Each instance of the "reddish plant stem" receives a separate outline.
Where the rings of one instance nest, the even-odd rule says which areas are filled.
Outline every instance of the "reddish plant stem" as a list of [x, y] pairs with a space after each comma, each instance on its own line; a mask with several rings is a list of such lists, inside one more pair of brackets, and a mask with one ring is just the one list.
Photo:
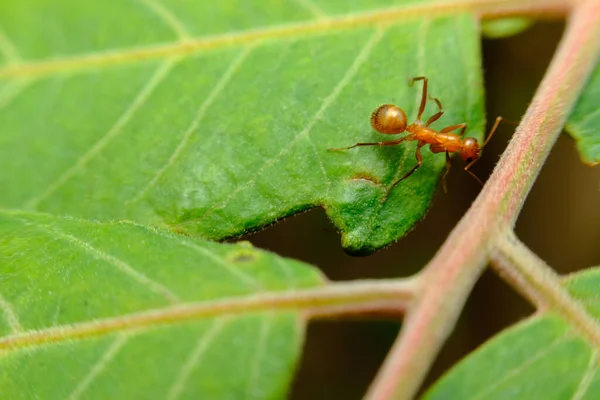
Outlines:
[[490, 252], [498, 235], [512, 228], [525, 199], [595, 64], [600, 53], [600, 1], [590, 0], [578, 4], [569, 16], [567, 28], [547, 73], [515, 134], [485, 187], [470, 209], [452, 232], [445, 243], [420, 276], [424, 290], [409, 311], [402, 330], [366, 397], [370, 400], [405, 399], [412, 398], [419, 388], [440, 348], [451, 332], [470, 291], [484, 269]]

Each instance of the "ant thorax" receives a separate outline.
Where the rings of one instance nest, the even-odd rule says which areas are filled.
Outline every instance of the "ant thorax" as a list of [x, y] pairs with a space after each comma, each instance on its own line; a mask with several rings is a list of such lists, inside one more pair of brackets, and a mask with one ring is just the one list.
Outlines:
[[437, 144], [440, 142], [435, 138], [439, 133], [435, 130], [423, 124], [419, 119], [408, 126], [406, 130], [414, 135], [416, 140], [423, 141], [429, 144]]
[[430, 145], [430, 148], [433, 153], [439, 153], [448, 151], [450, 153], [462, 151], [463, 147], [463, 143], [461, 137], [455, 134], [451, 133], [443, 133], [437, 132], [435, 139], [436, 139], [437, 143]]

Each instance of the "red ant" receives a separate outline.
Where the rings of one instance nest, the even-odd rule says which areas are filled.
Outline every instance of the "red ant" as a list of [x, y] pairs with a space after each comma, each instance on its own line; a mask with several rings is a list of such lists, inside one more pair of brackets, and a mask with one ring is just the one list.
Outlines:
[[[410, 87], [415, 81], [423, 80], [423, 90], [419, 110], [416, 121], [407, 126], [407, 117], [405, 113], [400, 107], [390, 104], [385, 104], [377, 108], [372, 114], [370, 120], [372, 127], [379, 132], [385, 134], [399, 134], [406, 131], [410, 134], [396, 140], [366, 143], [358, 143], [352, 146], [343, 148], [331, 148], [327, 150], [345, 150], [360, 146], [390, 146], [399, 144], [405, 141], [418, 141], [415, 155], [418, 163], [390, 187], [388, 193], [400, 182], [415, 172], [422, 164], [421, 148], [429, 143], [431, 152], [436, 153], [446, 152], [446, 169], [442, 178], [444, 191], [447, 192], [445, 180], [451, 165], [449, 153], [458, 152], [463, 160], [468, 164], [463, 168], [483, 186], [483, 182], [469, 169], [479, 158], [481, 149], [486, 146], [499, 124], [503, 120], [502, 116], [497, 118], [484, 144], [480, 146], [475, 138], [463, 138], [468, 124], [464, 123], [448, 126], [438, 132], [429, 126], [443, 115], [442, 105], [438, 98], [431, 98], [437, 105], [440, 111], [430, 117], [425, 124], [420, 120], [425, 109], [427, 97], [428, 78], [421, 76], [413, 78], [410, 82]], [[459, 135], [450, 132], [457, 130], [461, 129]]]

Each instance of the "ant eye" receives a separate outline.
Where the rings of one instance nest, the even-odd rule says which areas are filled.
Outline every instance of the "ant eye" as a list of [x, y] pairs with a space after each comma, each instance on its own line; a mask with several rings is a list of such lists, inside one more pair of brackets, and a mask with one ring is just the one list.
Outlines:
[[474, 159], [471, 157], [470, 157], [466, 159], [466, 162], [470, 162]]

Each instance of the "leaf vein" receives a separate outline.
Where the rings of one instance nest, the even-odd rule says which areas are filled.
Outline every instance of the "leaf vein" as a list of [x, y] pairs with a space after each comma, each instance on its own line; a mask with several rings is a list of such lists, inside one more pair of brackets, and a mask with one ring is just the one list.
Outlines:
[[[578, 122], [575, 123], [570, 125], [578, 126], [581, 128], [580, 129], [584, 130], [584, 126], [590, 121], [593, 121], [596, 117], [600, 116], [600, 109], [597, 109], [592, 112], [589, 113], [583, 118]], [[585, 129], [586, 131], [589, 129]]]
[[6, 85], [0, 92], [0, 111], [6, 107], [26, 89], [33, 81], [33, 79], [20, 79]]
[[171, 388], [166, 398], [169, 400], [175, 400], [180, 397], [194, 369], [198, 366], [213, 340], [221, 333], [229, 321], [229, 317], [223, 317], [215, 320], [215, 321], [207, 332], [201, 336], [191, 353], [183, 365]]
[[96, 258], [107, 262], [139, 283], [153, 292], [161, 295], [167, 299], [170, 303], [175, 303], [179, 302], [178, 296], [169, 289], [140, 272], [135, 269], [127, 263], [94, 247], [87, 243], [69, 234], [64, 233], [50, 226], [34, 223], [18, 218], [16, 218], [26, 225], [32, 226], [46, 232], [54, 237], [57, 237], [81, 248]]
[[220, 204], [210, 208], [206, 213], [195, 220], [197, 222], [204, 220], [215, 211], [225, 208], [238, 194], [254, 185], [257, 177], [261, 176], [263, 171], [277, 163], [280, 159], [288, 153], [297, 142], [303, 138], [309, 138], [310, 132], [316, 124], [322, 118], [326, 111], [336, 100], [368, 57], [372, 50], [382, 37], [385, 29], [378, 27], [367, 41], [338, 84], [334, 87], [332, 91], [323, 101], [320, 107], [313, 117], [308, 122], [304, 129], [299, 132], [280, 152], [273, 157], [265, 161], [263, 164], [245, 184], [239, 186], [234, 190]]
[[36, 209], [42, 201], [49, 197], [68, 181], [72, 177], [106, 147], [109, 142], [123, 132], [123, 128], [130, 120], [137, 111], [148, 99], [154, 90], [165, 78], [176, 63], [175, 59], [169, 59], [163, 63], [155, 72], [147, 84], [146, 84], [135, 98], [132, 103], [120, 117], [107, 133], [103, 136], [81, 157], [77, 160], [73, 166], [69, 168], [61, 175], [49, 185], [37, 196], [29, 200], [25, 203], [24, 208], [31, 209]]
[[96, 53], [90, 53], [59, 59], [53, 59], [33, 61], [16, 66], [7, 66], [0, 68], [0, 77], [41, 75], [87, 68], [96, 68], [101, 65], [130, 62], [138, 62], [150, 59], [165, 58], [228, 46], [237, 46], [267, 39], [280, 39], [284, 37], [297, 37], [309, 33], [330, 32], [335, 29], [392, 23], [418, 17], [439, 15], [454, 14], [464, 11], [472, 12], [479, 5], [482, 12], [506, 1], [507, 0], [491, 0], [482, 5], [478, 0], [461, 0], [451, 1], [441, 0], [433, 3], [404, 5], [377, 9], [367, 12], [362, 12], [318, 20], [314, 20], [259, 29], [254, 29], [227, 34], [210, 35], [172, 43], [163, 43], [152, 46], [114, 50]]
[[136, 195], [124, 203], [129, 204], [134, 203], [142, 199], [150, 189], [152, 189], [164, 174], [168, 168], [174, 164], [188, 143], [191, 137], [198, 127], [199, 124], [206, 114], [207, 111], [216, 99], [223, 91], [232, 78], [252, 51], [253, 47], [248, 46], [243, 50], [221, 77], [211, 92], [201, 105], [195, 117], [183, 136], [181, 140], [165, 164], [157, 170], [156, 174], [152, 178]]
[[591, 353], [591, 356], [588, 364], [576, 391], [575, 392], [571, 400], [581, 400], [584, 396], [589, 388], [595, 374], [598, 360], [599, 353], [598, 349], [594, 349]]
[[287, 283], [287, 287], [288, 289], [292, 289], [296, 288], [296, 286], [292, 275], [291, 270], [288, 264], [278, 257], [277, 258], [276, 256], [275, 261], [279, 266], [285, 277], [285, 282]]
[[166, 7], [163, 3], [156, 0], [137, 0], [138, 3], [144, 5], [152, 12], [165, 22], [176, 34], [181, 41], [191, 40], [192, 36], [188, 31], [184, 24]]
[[531, 357], [525, 362], [509, 371], [507, 371], [501, 379], [497, 379], [494, 383], [488, 386], [483, 390], [478, 393], [473, 393], [472, 396], [473, 400], [480, 399], [487, 399], [491, 393], [510, 379], [516, 376], [534, 363], [547, 355], [557, 347], [562, 344], [567, 342], [572, 338], [569, 336], [561, 336], [541, 351]]
[[330, 198], [330, 194], [332, 183], [331, 179], [329, 179], [328, 175], [321, 156], [316, 146], [313, 142], [310, 136], [310, 131], [306, 137], [308, 143], [316, 157], [320, 169], [323, 176], [324, 182], [326, 187], [324, 196], [325, 200]]
[[315, 17], [319, 20], [324, 20], [328, 17], [326, 13], [316, 4], [311, 0], [295, 0], [299, 5], [311, 13]]
[[273, 318], [273, 313], [269, 313], [264, 315], [261, 321], [259, 337], [257, 339], [256, 352], [252, 360], [252, 366], [250, 369], [250, 378], [248, 381], [246, 389], [247, 398], [251, 399], [254, 398], [262, 398], [259, 393], [253, 392], [261, 389], [261, 385], [257, 384], [261, 375], [260, 372], [261, 360], [265, 354], [267, 341]]
[[22, 327], [19, 321], [19, 319], [11, 303], [5, 299], [1, 294], [0, 297], [0, 307], [3, 311], [7, 322], [13, 333], [17, 333], [22, 331]]
[[[427, 35], [432, 19], [426, 18], [421, 21], [421, 25], [419, 28], [416, 60], [418, 75], [423, 76], [425, 75], [426, 65], [426, 56], [425, 52], [426, 48]], [[381, 201], [377, 204], [370, 217], [367, 225], [372, 232], [374, 224], [386, 201], [391, 194], [390, 189], [385, 190], [385, 191]], [[410, 144], [406, 144], [406, 149], [403, 153], [401, 158], [392, 177], [391, 185], [392, 184], [397, 181], [400, 177], [407, 162], [410, 153], [409, 148]], [[414, 103], [418, 106], [414, 108], [415, 119], [418, 112], [422, 93], [416, 90]], [[413, 197], [417, 197], [413, 189]], [[405, 186], [405, 190], [408, 191], [408, 187]]]
[[239, 278], [243, 282], [256, 288], [260, 289], [264, 289], [263, 285], [257, 280], [252, 276], [241, 271], [240, 267], [235, 267], [228, 263], [224, 260], [208, 250], [194, 244], [184, 241], [180, 241], [185, 245], [205, 255], [224, 267], [235, 276]]
[[[427, 66], [426, 61], [427, 41], [427, 37], [431, 23], [431, 19], [425, 18], [421, 21], [421, 25], [418, 32], [417, 65], [418, 75], [422, 76], [426, 76], [426, 70]], [[418, 89], [415, 92], [415, 104], [419, 105], [420, 103], [422, 93]], [[420, 109], [417, 106], [415, 109], [416, 110]]]
[[304, 289], [300, 291], [288, 292], [276, 291], [259, 294], [226, 297], [209, 300], [201, 302], [181, 303], [167, 307], [151, 309], [113, 317], [103, 318], [22, 332], [0, 337], [0, 350], [20, 348], [70, 340], [79, 340], [89, 337], [97, 336], [134, 329], [140, 332], [162, 325], [172, 324], [224, 315], [240, 315], [257, 312], [266, 311], [274, 312], [279, 311], [297, 312], [310, 306], [310, 301], [298, 296], [298, 292], [310, 293], [312, 289]]
[[13, 43], [8, 37], [2, 28], [0, 28], [0, 53], [4, 56], [6, 60], [9, 65], [15, 66], [21, 62], [21, 57], [18, 52], [15, 45]]
[[[462, 50], [463, 56], [460, 57], [461, 62], [464, 72], [465, 80], [467, 84], [467, 88], [481, 87], [479, 80], [479, 74], [474, 74], [468, 73], [473, 70], [466, 63], [470, 58], [468, 55], [468, 50], [467, 46], [456, 43], [456, 35], [452, 35], [455, 46], [454, 48], [458, 48]], [[472, 104], [474, 104], [476, 100], [474, 100], [475, 90], [466, 89], [466, 107], [463, 108], [466, 110], [465, 122], [470, 125], [472, 122]], [[465, 24], [460, 24], [460, 18], [454, 18], [453, 23], [458, 33]], [[470, 36], [471, 32], [467, 32], [467, 36]], [[478, 70], [482, 67], [478, 66]], [[487, 139], [483, 136], [483, 140]], [[485, 135], [484, 131], [482, 135]]]
[[245, 273], [241, 269], [226, 262], [225, 260], [206, 249], [191, 242], [183, 240], [176, 235], [168, 234], [160, 230], [142, 225], [134, 224], [134, 225], [161, 236], [174, 240], [178, 243], [204, 255], [223, 267], [233, 276], [239, 279], [243, 283], [251, 287], [255, 290], [264, 290], [264, 286], [260, 282], [250, 275]]
[[83, 380], [77, 385], [73, 391], [67, 398], [67, 400], [78, 400], [80, 397], [111, 362], [125, 344], [129, 338], [128, 334], [120, 333], [118, 336], [106, 350], [96, 363], [90, 370]]

